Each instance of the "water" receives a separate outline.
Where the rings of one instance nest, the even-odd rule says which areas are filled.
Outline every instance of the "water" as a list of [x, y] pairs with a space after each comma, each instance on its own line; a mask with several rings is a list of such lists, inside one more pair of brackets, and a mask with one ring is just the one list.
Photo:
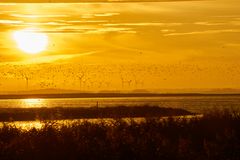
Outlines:
[[180, 96], [172, 97], [174, 96], [162, 97], [140, 97], [110, 98], [71, 98], [39, 99], [4, 99], [0, 100], [0, 108], [29, 108], [34, 107], [32, 108], [47, 107], [49, 108], [54, 107], [90, 107], [98, 105], [99, 107], [112, 106], [124, 105], [129, 106], [138, 106], [147, 104], [148, 105], [157, 105], [163, 107], [181, 108], [185, 109], [189, 111], [196, 112], [200, 113], [210, 109], [214, 109], [216, 108], [221, 109], [225, 108], [236, 109], [240, 109], [240, 98], [239, 94], [234, 96]]
[[[76, 119], [70, 120], [64, 119], [66, 120], [45, 121], [38, 121], [40, 120], [32, 121], [19, 121], [9, 122], [5, 122], [5, 124], [26, 130], [29, 130], [33, 128], [40, 129], [46, 125], [47, 123], [49, 124], [51, 123], [55, 125], [55, 126], [59, 126], [63, 125], [67, 126], [76, 123], [82, 123], [87, 122], [96, 124], [100, 124], [103, 122], [108, 124], [109, 125], [113, 125], [115, 121], [115, 119], [111, 118], [106, 118], [99, 120], [98, 118], [94, 118], [92, 119]], [[130, 124], [132, 120], [133, 120], [138, 123], [144, 122], [147, 120], [144, 118], [123, 118], [121, 119]], [[171, 117], [177, 119], [182, 118], [187, 119], [196, 118], [200, 118], [204, 115], [201, 114], [197, 114], [199, 115], [193, 115], [177, 116]], [[161, 117], [161, 121], [162, 120], [169, 118], [170, 117]], [[3, 127], [4, 123], [0, 123], [0, 128]]]
[[[34, 107], [32, 108], [46, 107], [50, 108], [51, 107], [89, 107], [96, 106], [97, 102], [99, 107], [110, 106], [114, 107], [119, 105], [134, 106], [139, 106], [147, 104], [150, 105], [157, 105], [163, 107], [182, 108], [193, 112], [202, 113], [207, 110], [216, 108], [221, 109], [227, 108], [234, 109], [240, 109], [240, 96], [182, 96], [171, 97], [173, 96], [165, 97], [144, 97], [138, 98], [140, 97], [112, 98], [61, 98], [49, 99], [51, 98], [43, 99], [0, 99], [0, 108], [29, 108]], [[40, 128], [44, 126], [44, 123], [37, 121], [29, 121], [23, 122], [25, 121], [17, 122], [18, 121], [9, 123], [10, 124], [23, 129]], [[65, 120], [61, 121], [56, 122], [60, 124], [75, 122], [74, 120]], [[99, 121], [91, 118], [89, 121], [95, 123]]]

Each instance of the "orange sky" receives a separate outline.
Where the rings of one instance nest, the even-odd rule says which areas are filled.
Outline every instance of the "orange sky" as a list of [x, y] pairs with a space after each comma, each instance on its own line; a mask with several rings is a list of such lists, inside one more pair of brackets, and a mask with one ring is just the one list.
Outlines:
[[[240, 88], [240, 66], [239, 62], [240, 56], [240, 2], [236, 0], [216, 0], [214, 1], [186, 1], [164, 2], [152, 2], [138, 3], [134, 2], [124, 3], [98, 3], [56, 4], [26, 4], [0, 3], [0, 83], [1, 91], [14, 90], [56, 88], [90, 90], [112, 90], [157, 89], [168, 88], [172, 89], [187, 88]], [[33, 28], [35, 32], [47, 34], [49, 43], [47, 49], [37, 55], [29, 55], [18, 47], [12, 36], [14, 32], [23, 30]]]

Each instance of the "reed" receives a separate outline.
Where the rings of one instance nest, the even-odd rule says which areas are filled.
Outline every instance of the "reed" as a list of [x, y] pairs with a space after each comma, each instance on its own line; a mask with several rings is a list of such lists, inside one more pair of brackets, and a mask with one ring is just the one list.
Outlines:
[[33, 128], [29, 130], [24, 130], [11, 125], [4, 124], [0, 131], [0, 159], [22, 159], [26, 160], [31, 159], [68, 159], [72, 160], [79, 159], [111, 159], [115, 160], [126, 159], [143, 159], [186, 160], [190, 159], [201, 160], [238, 160], [240, 157], [240, 114], [235, 112], [225, 111], [214, 111], [205, 115], [201, 118], [183, 119], [182, 118], [176, 119], [170, 118], [166, 119], [152, 118], [147, 117], [144, 121], [136, 122], [133, 118], [129, 123], [122, 119], [114, 119], [111, 123], [107, 122], [103, 119], [99, 119], [99, 123], [91, 123], [87, 121], [59, 125], [53, 121], [45, 122], [44, 126], [40, 129]]

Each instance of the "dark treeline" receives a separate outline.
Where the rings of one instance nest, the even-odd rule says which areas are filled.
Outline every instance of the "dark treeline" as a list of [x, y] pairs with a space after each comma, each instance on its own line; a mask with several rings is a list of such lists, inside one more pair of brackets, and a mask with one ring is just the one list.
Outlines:
[[240, 160], [240, 117], [239, 113], [225, 112], [216, 111], [201, 118], [185, 119], [154, 119], [146, 118], [146, 121], [137, 122], [133, 120], [129, 122], [119, 119], [114, 120], [110, 123], [99, 119], [99, 123], [79, 122], [68, 124], [57, 125], [53, 122], [45, 123], [44, 127], [40, 129], [23, 130], [13, 126], [5, 125], [0, 129], [0, 160], [12, 160], [16, 159], [21, 160], [41, 160], [46, 159], [67, 160], [96, 160], [94, 159], [103, 160], [126, 160], [130, 159], [143, 160], [149, 159], [160, 160], [234, 160]]
[[105, 107], [97, 107], [81, 108], [77, 107], [73, 108], [64, 107], [50, 108], [0, 108], [0, 121], [23, 121], [44, 120], [51, 120], [72, 119], [95, 118], [114, 118], [137, 117], [152, 117], [173, 116], [188, 115], [192, 115], [193, 113], [182, 109], [172, 108], [161, 108], [157, 106], [151, 106], [145, 105], [147, 106], [141, 106], [133, 107], [127, 106]]

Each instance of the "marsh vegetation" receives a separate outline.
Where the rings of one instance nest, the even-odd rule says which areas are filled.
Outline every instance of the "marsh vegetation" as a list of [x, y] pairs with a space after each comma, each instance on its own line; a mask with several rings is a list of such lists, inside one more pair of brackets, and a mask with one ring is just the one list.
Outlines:
[[59, 125], [52, 121], [45, 122], [42, 128], [38, 129], [34, 128], [27, 130], [22, 129], [15, 126], [4, 123], [2, 128], [0, 128], [0, 158], [3, 159], [115, 159], [163, 159], [168, 160], [172, 159], [221, 160], [235, 160], [240, 158], [240, 130], [239, 126], [240, 122], [240, 113], [227, 110], [221, 111], [216, 111], [206, 113], [203, 117], [199, 117], [188, 119], [181, 118], [177, 119], [171, 118], [166, 119], [146, 117], [144, 121], [137, 122], [133, 119], [127, 121], [117, 118], [110, 123], [103, 119], [99, 119], [98, 123], [93, 123], [86, 121], [77, 122]]
[[24, 121], [45, 120], [54, 120], [75, 119], [79, 119], [102, 118], [126, 118], [149, 117], [156, 117], [171, 116], [194, 115], [194, 114], [190, 112], [183, 109], [175, 108], [165, 108], [154, 106], [145, 105], [143, 106], [127, 106], [105, 107], [97, 107], [99, 106], [91, 107], [66, 107], [44, 108], [46, 107], [38, 108], [0, 108], [0, 121], [6, 122], [7, 121]]

